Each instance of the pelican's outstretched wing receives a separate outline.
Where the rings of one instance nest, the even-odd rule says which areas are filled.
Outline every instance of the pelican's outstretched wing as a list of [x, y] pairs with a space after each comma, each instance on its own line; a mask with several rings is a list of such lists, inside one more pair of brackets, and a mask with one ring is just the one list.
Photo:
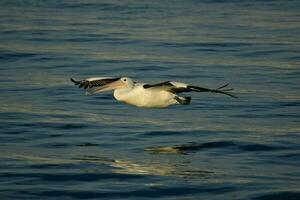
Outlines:
[[84, 87], [84, 89], [96, 87], [100, 87], [112, 82], [119, 80], [121, 78], [104, 77], [93, 77], [95, 78], [90, 78], [78, 81], [77, 81], [72, 78], [71, 77], [71, 81], [76, 85], [79, 85], [79, 88]]
[[188, 85], [184, 83], [170, 81], [166, 81], [164, 82], [163, 82], [151, 85], [149, 84], [145, 84], [143, 87], [146, 89], [150, 89], [150, 88], [154, 89], [157, 88], [163, 89], [167, 91], [169, 91], [175, 94], [181, 93], [184, 92], [206, 92], [219, 93], [227, 95], [234, 98], [238, 98], [236, 96], [228, 92], [234, 90], [231, 88], [225, 88], [229, 85], [228, 83], [222, 86], [215, 89], [211, 89], [203, 87], [195, 86]]
[[79, 86], [79, 88], [80, 88], [84, 87], [82, 88], [86, 89], [86, 94], [93, 94], [98, 93], [102, 89], [107, 86], [106, 85], [119, 80], [121, 78], [105, 77], [91, 77], [93, 78], [88, 78], [83, 80], [77, 81], [72, 78], [71, 79], [71, 80], [74, 84]]

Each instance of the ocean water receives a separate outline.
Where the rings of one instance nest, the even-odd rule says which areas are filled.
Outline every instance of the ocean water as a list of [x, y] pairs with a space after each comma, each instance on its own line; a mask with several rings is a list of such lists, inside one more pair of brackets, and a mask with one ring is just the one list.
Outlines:
[[[139, 199], [188, 200], [192, 199], [265, 200], [300, 199], [300, 11], [300, 2], [296, 0], [247, 0], [241, 1], [205, 0], [201, 1], [189, 0], [160, 1], [132, 0], [125, 1], [65, 0], [49, 1], [1, 0], [0, 8], [0, 199]], [[229, 82], [239, 99], [233, 99], [222, 95], [206, 93], [187, 94], [192, 96], [192, 103], [187, 106], [177, 105], [164, 109], [143, 109], [120, 103], [113, 99], [110, 93], [87, 96], [70, 82], [70, 77], [81, 79], [92, 76], [128, 76], [140, 81], [152, 83], [168, 80], [174, 80], [206, 87], [216, 87]]]

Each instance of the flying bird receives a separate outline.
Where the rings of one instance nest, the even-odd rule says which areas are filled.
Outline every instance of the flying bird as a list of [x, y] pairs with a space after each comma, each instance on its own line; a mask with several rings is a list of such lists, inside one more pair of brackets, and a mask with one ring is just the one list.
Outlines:
[[171, 81], [166, 81], [155, 84], [139, 83], [128, 77], [115, 78], [109, 77], [96, 77], [94, 78], [88, 78], [83, 80], [77, 81], [72, 78], [71, 77], [71, 81], [80, 88], [84, 88], [86, 90], [86, 94], [90, 95], [111, 90], [114, 90], [113, 96], [119, 101], [139, 107], [154, 108], [164, 108], [174, 104], [181, 104], [183, 105], [190, 104], [191, 100], [191, 97], [186, 97], [178, 96], [178, 94], [185, 92], [205, 92], [218, 93], [230, 96], [231, 97], [236, 98], [238, 97], [228, 92], [234, 89], [228, 87], [228, 83], [219, 87], [215, 89], [211, 89], [203, 87], [189, 85], [184, 83]]

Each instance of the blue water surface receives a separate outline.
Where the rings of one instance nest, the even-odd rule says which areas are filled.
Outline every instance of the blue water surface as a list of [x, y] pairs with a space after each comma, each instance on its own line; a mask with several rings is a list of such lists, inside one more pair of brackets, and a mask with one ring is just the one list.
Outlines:
[[[174, 200], [180, 199], [265, 200], [300, 199], [300, 22], [300, 0], [247, 0], [241, 1], [205, 0], [201, 1], [189, 0], [160, 1], [132, 0], [127, 1], [65, 0], [49, 1], [1, 0], [0, 8], [0, 199], [153, 199]], [[70, 82], [70, 78], [83, 79], [92, 76], [128, 76], [140, 81], [152, 83], [169, 80], [175, 80], [205, 87], [216, 87], [229, 82], [240, 99], [233, 99], [227, 96], [207, 93], [187, 94], [192, 96], [192, 104], [187, 106], [177, 105], [164, 109], [143, 109], [120, 103], [113, 99], [110, 93], [87, 96]]]

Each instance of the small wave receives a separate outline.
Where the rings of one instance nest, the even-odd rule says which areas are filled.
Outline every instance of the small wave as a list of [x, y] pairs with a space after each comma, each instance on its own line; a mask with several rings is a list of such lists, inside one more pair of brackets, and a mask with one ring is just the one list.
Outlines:
[[67, 173], [61, 174], [41, 173], [4, 173], [0, 175], [0, 177], [5, 178], [28, 177], [35, 178], [45, 181], [58, 182], [77, 181], [95, 181], [111, 179], [120, 180], [126, 180], [140, 178], [142, 177], [140, 175], [128, 174], [107, 173]]
[[269, 194], [265, 194], [251, 199], [256, 200], [299, 200], [300, 198], [300, 192], [296, 191], [283, 191], [281, 192], [276, 192]]
[[189, 134], [193, 132], [183, 132], [185, 133], [178, 131], [150, 131], [152, 132], [147, 132], [142, 135], [144, 136], [151, 137], [156, 136], [160, 136], [158, 137], [165, 136], [174, 136], [178, 135]]
[[92, 143], [86, 142], [88, 143], [82, 143], [77, 145], [77, 146], [84, 147], [96, 146], [100, 146], [98, 145], [100, 144]]
[[98, 198], [96, 199], [110, 198], [108, 199], [115, 198], [124, 198], [128, 199], [134, 197], [144, 198], [149, 197], [155, 198], [168, 197], [178, 197], [178, 195], [187, 195], [208, 193], [212, 192], [216, 192], [219, 194], [223, 194], [234, 191], [236, 189], [231, 186], [204, 187], [200, 188], [195, 186], [189, 186], [181, 187], [177, 186], [173, 187], [166, 187], [159, 186], [161, 187], [155, 187], [139, 189], [133, 189], [131, 188], [124, 191], [116, 190], [111, 189], [107, 191], [103, 190], [102, 191], [80, 190], [68, 190], [64, 189], [42, 190], [43, 189], [37, 190], [20, 190], [20, 193], [27, 195], [32, 195], [42, 197], [69, 197], [81, 199]]
[[265, 51], [253, 51], [241, 53], [238, 53], [237, 56], [246, 57], [259, 57], [272, 56], [281, 55], [285, 53], [289, 54], [292, 53], [299, 53], [299, 51], [293, 50], [267, 50], [269, 51], [263, 50]]
[[0, 55], [0, 60], [1, 62], [14, 61], [21, 60], [27, 58], [31, 58], [36, 56], [39, 54], [31, 53], [25, 52], [27, 53], [21, 52], [1, 52]]
[[245, 43], [231, 42], [233, 43], [227, 42], [218, 43], [210, 42], [204, 42], [198, 43], [200, 42], [195, 42], [193, 43], [166, 43], [162, 44], [165, 46], [172, 47], [209, 47], [220, 48], [237, 47], [241, 47], [248, 46], [251, 44], [249, 43]]
[[227, 149], [237, 149], [242, 150], [237, 152], [249, 151], [253, 152], [254, 151], [272, 151], [281, 149], [285, 149], [288, 147], [282, 146], [274, 146], [262, 144], [257, 144], [241, 142], [221, 141], [217, 142], [197, 143], [193, 143], [181, 145], [174, 146], [158, 147], [150, 147], [145, 149], [145, 151], [149, 151], [153, 153], [166, 153], [185, 154], [191, 152], [203, 150], [214, 149], [224, 148]]
[[89, 125], [85, 124], [77, 123], [67, 123], [45, 122], [36, 122], [34, 123], [26, 123], [20, 124], [21, 126], [28, 127], [33, 127], [46, 128], [63, 129], [67, 130], [68, 129], [80, 129], [85, 128]]

